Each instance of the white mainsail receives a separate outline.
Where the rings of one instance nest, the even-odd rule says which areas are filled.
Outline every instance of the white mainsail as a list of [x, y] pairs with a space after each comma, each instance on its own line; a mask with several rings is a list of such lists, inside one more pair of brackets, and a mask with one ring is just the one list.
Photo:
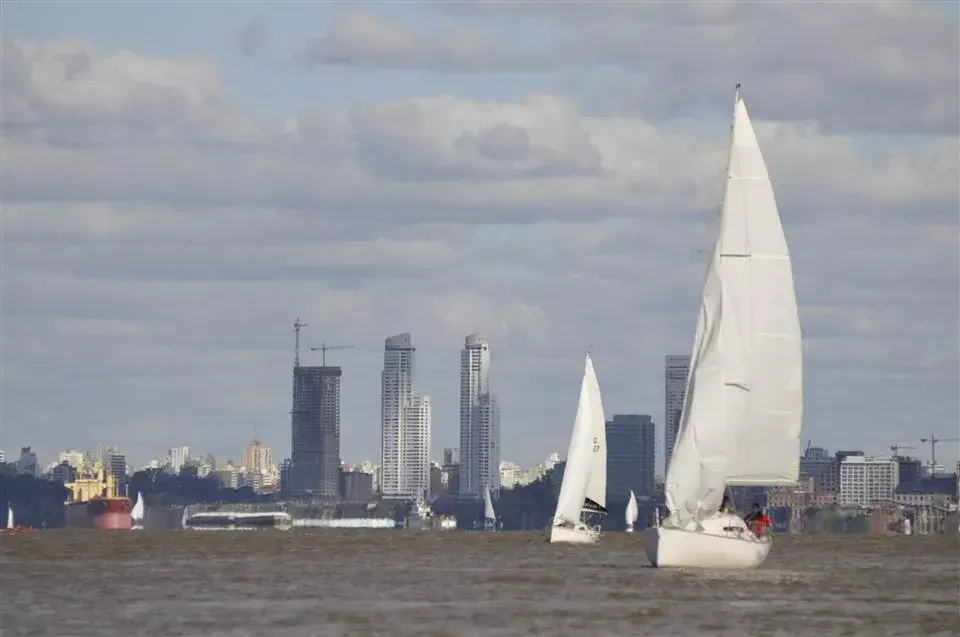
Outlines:
[[632, 528], [638, 518], [639, 512], [637, 503], [633, 489], [630, 492], [630, 497], [627, 504], [625, 514], [625, 520], [627, 527]]
[[684, 526], [718, 512], [726, 485], [771, 485], [795, 482], [798, 476], [799, 438], [802, 419], [802, 379], [801, 336], [790, 258], [767, 170], [738, 86], [735, 102], [727, 180], [718, 235], [704, 285], [679, 433], [667, 476], [666, 499], [674, 523]]
[[142, 493], [138, 491], [137, 500], [131, 511], [131, 518], [133, 522], [138, 522], [143, 520], [145, 513], [145, 508]]
[[598, 380], [592, 362], [588, 359], [589, 363], [587, 377], [591, 424], [591, 438], [590, 447], [591, 451], [589, 479], [585, 498], [597, 506], [595, 507], [589, 504], [584, 508], [588, 511], [595, 512], [597, 507], [602, 511], [606, 511], [607, 463], [607, 451], [605, 431], [605, 418]]
[[492, 521], [496, 521], [495, 512], [493, 507], [491, 495], [490, 490], [488, 485], [484, 490], [484, 516], [485, 520]]
[[579, 522], [590, 481], [590, 474], [592, 463], [592, 455], [593, 421], [594, 413], [591, 407], [591, 382], [595, 381], [592, 362], [588, 354], [576, 413], [554, 519], [575, 525]]
[[8, 505], [8, 513], [6, 525], [6, 528], [13, 529], [15, 525], [14, 520], [14, 514], [12, 506]]

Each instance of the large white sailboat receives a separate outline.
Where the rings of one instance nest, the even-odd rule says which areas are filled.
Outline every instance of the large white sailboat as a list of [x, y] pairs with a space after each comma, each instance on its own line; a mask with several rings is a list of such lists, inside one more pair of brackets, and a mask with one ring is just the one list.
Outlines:
[[592, 543], [599, 541], [600, 526], [589, 524], [591, 516], [606, 513], [606, 458], [605, 421], [599, 385], [590, 355], [587, 354], [577, 410], [556, 510], [549, 534], [549, 542]]
[[496, 518], [489, 486], [486, 486], [484, 490], [484, 530], [496, 530]]
[[801, 336], [791, 262], [769, 176], [738, 85], [736, 91], [727, 178], [717, 239], [702, 291], [702, 298], [678, 436], [666, 480], [666, 501], [670, 515], [644, 533], [645, 551], [654, 567], [750, 568], [760, 566], [770, 551], [770, 539], [755, 535], [740, 516], [719, 512], [727, 486], [764, 486], [794, 483], [798, 477], [799, 438], [802, 422], [802, 369]]

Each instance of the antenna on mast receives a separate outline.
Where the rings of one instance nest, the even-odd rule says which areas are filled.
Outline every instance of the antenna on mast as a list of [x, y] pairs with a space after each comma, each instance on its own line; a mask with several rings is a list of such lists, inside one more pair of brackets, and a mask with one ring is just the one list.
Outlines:
[[300, 332], [301, 328], [308, 326], [308, 324], [303, 324], [299, 322], [299, 318], [298, 316], [293, 325], [295, 333], [295, 351], [294, 368], [300, 368], [299, 356], [299, 352]]

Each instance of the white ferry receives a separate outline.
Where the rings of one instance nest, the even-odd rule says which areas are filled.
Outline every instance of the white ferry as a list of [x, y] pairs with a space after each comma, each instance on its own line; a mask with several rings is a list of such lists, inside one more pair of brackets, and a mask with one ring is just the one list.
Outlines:
[[183, 530], [228, 531], [249, 531], [272, 530], [288, 531], [294, 526], [292, 518], [289, 513], [279, 511], [267, 512], [206, 511], [194, 513], [183, 518], [182, 523]]

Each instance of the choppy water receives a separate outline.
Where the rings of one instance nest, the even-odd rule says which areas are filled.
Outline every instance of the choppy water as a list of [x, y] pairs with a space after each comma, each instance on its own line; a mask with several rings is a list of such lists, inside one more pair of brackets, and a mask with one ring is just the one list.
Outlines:
[[567, 635], [615, 636], [748, 635], [959, 635], [960, 536], [870, 538], [862, 536], [780, 537], [762, 569], [745, 572], [670, 571], [647, 568], [640, 534], [608, 534], [598, 546], [571, 547], [545, 544], [540, 534], [514, 533], [289, 532], [239, 533], [113, 533], [69, 531], [0, 536], [0, 635], [119, 636], [382, 636]]

